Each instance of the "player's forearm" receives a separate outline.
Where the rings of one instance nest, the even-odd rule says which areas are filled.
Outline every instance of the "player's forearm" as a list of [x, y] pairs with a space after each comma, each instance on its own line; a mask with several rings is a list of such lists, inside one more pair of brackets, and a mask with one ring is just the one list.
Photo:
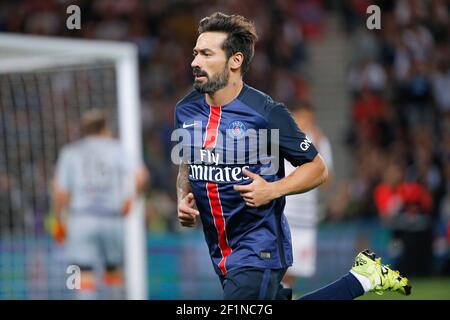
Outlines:
[[55, 198], [53, 202], [53, 209], [55, 216], [58, 221], [61, 221], [62, 219], [62, 213], [64, 209], [68, 204], [69, 200], [69, 195], [65, 193], [57, 193], [56, 195], [55, 193]]
[[177, 190], [177, 198], [179, 203], [181, 199], [183, 199], [190, 191], [191, 193], [191, 187], [188, 176], [189, 176], [189, 168], [187, 164], [181, 164], [179, 168], [179, 172], [178, 174], [176, 186]]
[[328, 176], [328, 171], [326, 166], [320, 155], [317, 155], [313, 161], [302, 165], [298, 167], [288, 176], [280, 180], [273, 183], [277, 194], [277, 198], [282, 196], [303, 193], [313, 189], [325, 182]]
[[57, 180], [56, 176], [52, 182], [53, 198], [52, 205], [52, 209], [54, 213], [56, 218], [58, 221], [62, 220], [62, 213], [64, 209], [69, 203], [70, 197], [69, 193], [62, 190], [59, 185], [57, 181]]

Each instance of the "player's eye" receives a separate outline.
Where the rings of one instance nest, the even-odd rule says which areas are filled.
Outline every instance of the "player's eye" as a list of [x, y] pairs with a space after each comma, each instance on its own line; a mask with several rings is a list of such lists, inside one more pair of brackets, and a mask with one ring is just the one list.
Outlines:
[[212, 56], [212, 52], [209, 50], [204, 50], [199, 52], [202, 56], [207, 57]]

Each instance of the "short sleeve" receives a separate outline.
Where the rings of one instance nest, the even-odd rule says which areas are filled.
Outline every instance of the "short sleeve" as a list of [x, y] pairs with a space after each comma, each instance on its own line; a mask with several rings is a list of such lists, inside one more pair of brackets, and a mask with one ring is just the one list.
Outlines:
[[305, 163], [310, 162], [315, 158], [318, 153], [310, 138], [307, 137], [298, 127], [288, 109], [282, 104], [276, 104], [271, 110], [268, 115], [268, 125], [269, 129], [279, 129], [279, 141], [280, 155], [287, 160], [294, 166], [299, 166]]

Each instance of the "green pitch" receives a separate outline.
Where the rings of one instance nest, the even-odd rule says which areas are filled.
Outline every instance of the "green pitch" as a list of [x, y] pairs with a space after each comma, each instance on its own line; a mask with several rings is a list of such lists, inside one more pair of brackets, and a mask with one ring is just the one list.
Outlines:
[[425, 278], [421, 279], [417, 278], [418, 279], [410, 279], [410, 283], [412, 286], [412, 292], [410, 296], [401, 296], [400, 294], [388, 292], [381, 296], [377, 295], [373, 293], [368, 293], [356, 300], [450, 300], [450, 278]]

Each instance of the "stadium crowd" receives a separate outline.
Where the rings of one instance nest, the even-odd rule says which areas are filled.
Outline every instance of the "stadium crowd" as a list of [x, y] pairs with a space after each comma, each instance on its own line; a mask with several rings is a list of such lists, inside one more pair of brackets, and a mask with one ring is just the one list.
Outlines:
[[[350, 181], [342, 183], [341, 193], [330, 207], [331, 213], [337, 216], [349, 215], [353, 217], [379, 217], [393, 233], [393, 255], [398, 257], [399, 268], [408, 274], [426, 274], [430, 272], [433, 247], [436, 255], [447, 253], [450, 240], [449, 173], [450, 161], [450, 37], [449, 2], [437, 0], [429, 1], [380, 1], [382, 15], [382, 29], [375, 33], [360, 27], [367, 16], [364, 9], [371, 2], [367, 1], [350, 2], [344, 11], [346, 30], [353, 36], [354, 46], [348, 77], [348, 86], [352, 99], [351, 114], [352, 122], [346, 141], [353, 157], [354, 173]], [[440, 267], [448, 270], [448, 264]]]

